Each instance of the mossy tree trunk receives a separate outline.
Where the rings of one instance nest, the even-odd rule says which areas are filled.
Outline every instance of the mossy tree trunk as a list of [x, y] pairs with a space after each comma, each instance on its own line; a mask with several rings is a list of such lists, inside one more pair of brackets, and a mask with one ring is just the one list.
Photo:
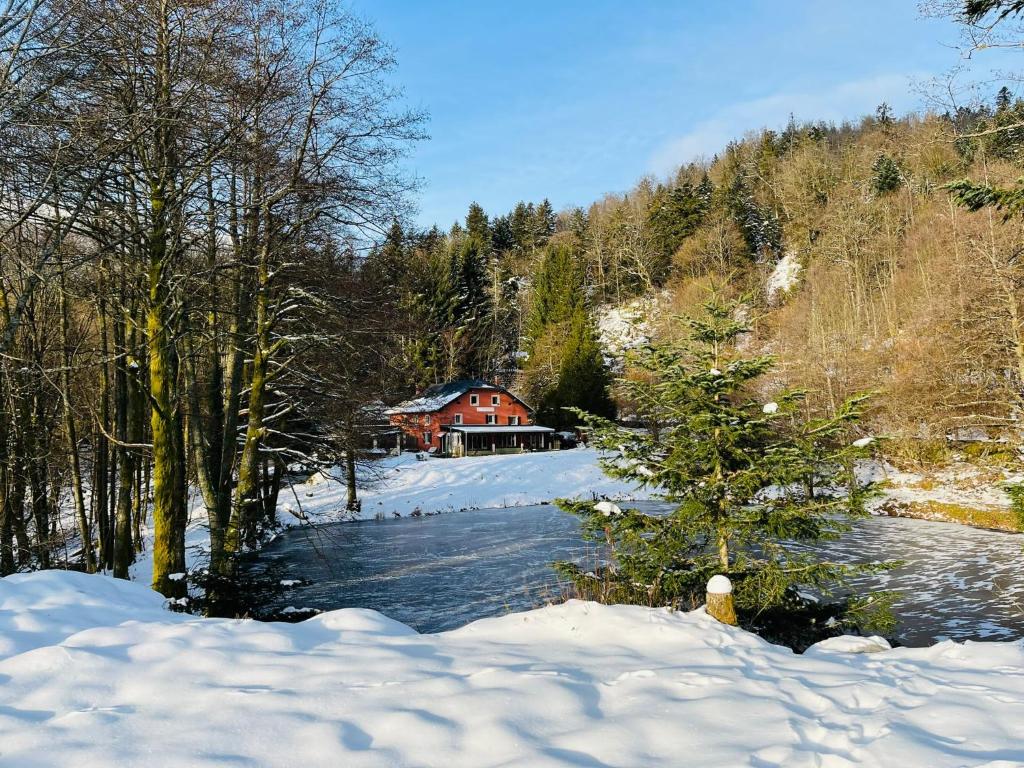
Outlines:
[[187, 517], [184, 445], [181, 416], [176, 391], [178, 367], [172, 323], [170, 278], [175, 246], [169, 231], [174, 200], [174, 177], [177, 172], [173, 133], [174, 119], [171, 90], [170, 11], [168, 3], [162, 0], [158, 6], [154, 54], [155, 96], [155, 115], [150, 166], [150, 212], [147, 327], [153, 457], [153, 522], [154, 528], [152, 585], [154, 589], [169, 597], [184, 596], [185, 582], [170, 575], [185, 572], [184, 530]]

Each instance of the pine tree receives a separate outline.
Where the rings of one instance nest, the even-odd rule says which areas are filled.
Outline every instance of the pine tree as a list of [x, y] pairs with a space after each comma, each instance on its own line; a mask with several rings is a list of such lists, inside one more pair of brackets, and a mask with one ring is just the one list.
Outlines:
[[547, 326], [567, 322], [577, 307], [584, 301], [582, 265], [570, 248], [563, 244], [547, 248], [533, 279], [531, 306], [526, 325], [526, 334], [531, 343], [543, 334]]
[[652, 200], [648, 215], [651, 239], [661, 258], [655, 279], [659, 282], [667, 275], [671, 262], [671, 258], [682, 243], [688, 237], [700, 226], [707, 210], [707, 203], [689, 182], [684, 182], [669, 190], [659, 185]]
[[492, 244], [493, 251], [500, 256], [515, 249], [516, 243], [509, 216], [501, 216], [494, 219], [491, 226]]
[[538, 418], [546, 425], [561, 429], [572, 427], [579, 423], [578, 411], [584, 411], [605, 418], [612, 418], [616, 411], [609, 394], [610, 378], [594, 323], [583, 303], [577, 303], [573, 309], [567, 324], [567, 334], [562, 346], [562, 353], [557, 383], [543, 397], [538, 408]]
[[509, 226], [512, 238], [515, 244], [515, 251], [520, 254], [531, 251], [533, 244], [534, 207], [532, 203], [528, 204], [520, 201], [514, 208], [509, 217]]
[[996, 97], [996, 110], [997, 114], [1006, 111], [1010, 106], [1012, 102], [1012, 93], [1008, 87], [1004, 85], [998, 90]]
[[887, 154], [881, 153], [875, 161], [872, 167], [872, 173], [871, 186], [876, 195], [885, 195], [899, 188], [903, 182], [903, 175], [899, 164]]
[[751, 191], [744, 181], [742, 175], [737, 174], [729, 191], [728, 202], [731, 213], [742, 232], [746, 243], [752, 257], [762, 259], [778, 257], [781, 253], [782, 245], [782, 233], [781, 224], [774, 212], [757, 204]]
[[474, 201], [469, 207], [466, 219], [466, 232], [468, 237], [476, 239], [484, 255], [490, 255], [492, 240], [492, 232], [488, 218], [482, 207]]
[[545, 246], [555, 230], [556, 217], [551, 203], [545, 198], [533, 211], [531, 226], [531, 248], [534, 250]]
[[450, 282], [455, 291], [453, 326], [462, 332], [463, 337], [467, 340], [465, 356], [461, 366], [461, 374], [480, 376], [487, 375], [491, 354], [490, 344], [491, 338], [490, 320], [492, 308], [486, 260], [480, 243], [474, 237], [467, 237], [452, 255]]
[[381, 285], [400, 286], [404, 281], [404, 276], [408, 268], [406, 257], [406, 237], [402, 226], [396, 219], [392, 224], [384, 241], [379, 247], [373, 250], [367, 260], [366, 269], [378, 279]]
[[570, 563], [558, 564], [582, 595], [604, 601], [691, 607], [702, 602], [705, 585], [712, 575], [723, 573], [733, 580], [738, 611], [745, 626], [797, 644], [816, 639], [811, 619], [837, 618], [836, 626], [888, 625], [883, 596], [844, 599], [820, 608], [801, 596], [810, 591], [829, 594], [852, 576], [885, 566], [855, 566], [820, 560], [807, 544], [838, 537], [850, 528], [850, 518], [862, 515], [868, 489], [857, 483], [852, 462], [870, 453], [870, 439], [851, 440], [849, 434], [862, 412], [864, 397], [846, 402], [833, 417], [809, 420], [802, 418], [802, 393], [787, 391], [768, 404], [757, 402], [753, 385], [773, 367], [771, 357], [743, 357], [736, 352], [735, 341], [748, 329], [736, 320], [738, 305], [713, 300], [706, 305], [707, 317], [690, 321], [690, 341], [686, 345], [651, 348], [636, 363], [650, 375], [622, 381], [623, 392], [641, 415], [648, 415], [665, 425], [655, 434], [626, 429], [593, 414], [580, 414], [592, 432], [595, 444], [609, 453], [601, 464], [607, 475], [651, 488], [674, 509], [665, 516], [583, 502], [559, 501], [562, 508], [580, 515], [589, 538], [610, 544], [611, 564], [596, 574]]

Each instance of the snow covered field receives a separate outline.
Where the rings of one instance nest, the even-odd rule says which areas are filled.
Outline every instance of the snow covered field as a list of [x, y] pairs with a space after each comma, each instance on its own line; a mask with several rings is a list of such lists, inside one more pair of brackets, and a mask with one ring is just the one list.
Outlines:
[[[649, 494], [623, 482], [606, 477], [598, 466], [598, 451], [578, 448], [573, 450], [419, 461], [410, 453], [384, 458], [362, 473], [360, 493], [362, 504], [361, 518], [406, 516], [418, 510], [422, 514], [474, 509], [522, 506], [551, 501], [558, 497], [581, 498], [648, 499]], [[346, 491], [338, 470], [326, 475], [315, 475], [308, 483], [297, 487], [297, 502], [282, 492], [281, 506], [283, 519], [300, 504], [302, 513], [317, 521], [352, 518], [345, 514]]]
[[[1024, 764], [1024, 646], [1020, 643], [944, 643], [930, 648], [857, 654], [816, 648], [801, 657], [702, 615], [576, 602], [479, 622], [445, 634], [421, 635], [370, 610], [335, 611], [295, 625], [204, 619], [166, 612], [160, 597], [140, 585], [73, 573], [45, 572], [0, 579], [0, 766], [442, 766], [803, 766], [1018, 766]], [[832, 646], [872, 646], [862, 640]]]

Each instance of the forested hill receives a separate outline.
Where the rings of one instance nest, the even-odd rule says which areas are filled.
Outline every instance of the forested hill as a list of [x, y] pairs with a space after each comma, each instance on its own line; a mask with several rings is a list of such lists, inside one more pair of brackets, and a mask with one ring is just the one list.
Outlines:
[[685, 165], [667, 180], [643, 178], [626, 194], [610, 194], [586, 207], [555, 212], [548, 202], [520, 204], [507, 214], [490, 215], [474, 203], [451, 231], [405, 232], [396, 224], [369, 266], [386, 274], [411, 317], [406, 364], [412, 381], [441, 380], [468, 372], [505, 376], [555, 421], [566, 404], [602, 409], [602, 350], [594, 342], [597, 321], [610, 316], [637, 320], [634, 336], [671, 337], [682, 328], [677, 316], [696, 312], [711, 290], [749, 299], [754, 345], [778, 358], [777, 383], [807, 389], [809, 407], [827, 409], [854, 392], [876, 391], [869, 426], [914, 444], [951, 434], [1000, 436], [1015, 421], [1024, 373], [1024, 345], [1019, 288], [1024, 277], [1021, 227], [990, 209], [971, 214], [952, 199], [948, 184], [963, 178], [1000, 182], [1020, 176], [1022, 129], [988, 130], [1021, 122], [1024, 104], [1003, 88], [990, 106], [953, 115], [894, 118], [886, 105], [856, 125], [795, 124], [736, 140], [709, 162]]

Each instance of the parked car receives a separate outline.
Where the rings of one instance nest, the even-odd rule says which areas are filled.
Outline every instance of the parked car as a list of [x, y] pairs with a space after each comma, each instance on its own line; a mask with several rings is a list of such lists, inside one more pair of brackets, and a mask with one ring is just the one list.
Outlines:
[[570, 431], [555, 432], [555, 437], [559, 440], [563, 449], [574, 448], [578, 445], [579, 440], [575, 432]]

